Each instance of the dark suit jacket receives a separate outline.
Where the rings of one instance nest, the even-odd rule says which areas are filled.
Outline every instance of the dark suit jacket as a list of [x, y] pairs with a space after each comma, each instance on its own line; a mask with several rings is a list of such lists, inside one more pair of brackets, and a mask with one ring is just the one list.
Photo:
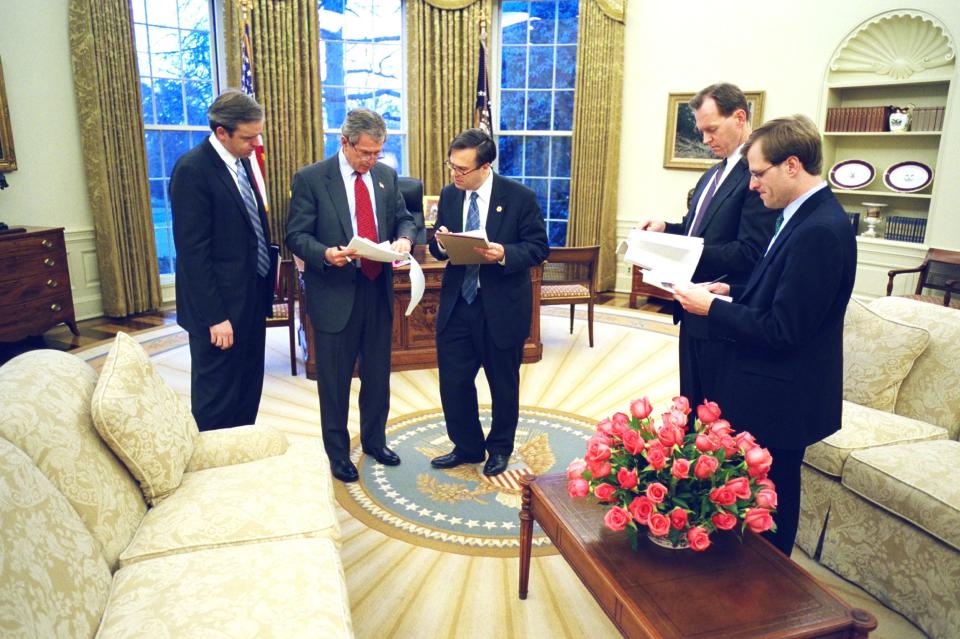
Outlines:
[[[347, 246], [354, 235], [353, 224], [337, 155], [301, 169], [294, 175], [285, 242], [288, 248], [305, 262], [304, 280], [307, 291], [307, 309], [315, 330], [333, 333], [342, 332], [350, 315], [355, 295], [356, 278], [361, 275], [356, 261], [341, 268], [325, 264], [324, 253], [331, 246]], [[404, 206], [395, 171], [385, 164], [377, 163], [370, 170], [374, 191], [379, 241], [392, 241], [404, 236], [414, 242], [417, 231], [413, 218]], [[384, 263], [386, 303], [391, 315], [393, 311], [392, 265]]]
[[[178, 323], [190, 333], [208, 334], [209, 327], [229, 318], [237, 339], [242, 339], [252, 322], [265, 318], [271, 311], [272, 289], [267, 287], [268, 296], [257, 298], [257, 238], [232, 174], [209, 141], [205, 140], [179, 158], [174, 167], [169, 188], [172, 208], [174, 240], [177, 254], [176, 265], [176, 299]], [[270, 243], [269, 228], [260, 194], [254, 188], [265, 238]], [[249, 160], [243, 159], [244, 165], [250, 175]]]
[[[762, 255], [772, 235], [778, 211], [766, 209], [757, 193], [749, 190], [750, 175], [746, 160], [741, 158], [717, 190], [704, 215], [697, 234], [704, 239], [704, 251], [693, 277], [693, 282], [708, 282], [726, 274], [725, 281], [732, 285], [743, 284]], [[693, 222], [697, 206], [703, 192], [708, 186], [721, 165], [717, 163], [701, 177], [695, 188], [689, 211], [681, 223], [667, 223], [666, 232], [685, 235]], [[702, 339], [707, 337], [706, 323], [700, 317], [684, 313], [677, 303], [674, 315], [675, 323], [683, 319], [686, 331], [692, 336]]]
[[[529, 269], [543, 262], [549, 251], [545, 225], [534, 192], [517, 182], [494, 174], [489, 208], [485, 228], [489, 240], [503, 245], [505, 250], [505, 265], [485, 264], [480, 266], [479, 277], [483, 310], [492, 339], [498, 348], [507, 348], [523, 342], [529, 336], [532, 310], [532, 295]], [[466, 266], [448, 264], [444, 270], [437, 324], [437, 333], [443, 330], [460, 295]], [[441, 190], [436, 227], [445, 226], [450, 232], [461, 232], [463, 228], [463, 209], [465, 192], [450, 184]], [[433, 238], [429, 245], [430, 252], [439, 260], [447, 259]]]
[[854, 284], [857, 251], [854, 234], [845, 213], [828, 186], [813, 194], [786, 224], [765, 257], [759, 263], [745, 286], [733, 288], [734, 303], [713, 301], [708, 316], [711, 337], [732, 340], [723, 396], [717, 400], [734, 429], [751, 431], [765, 447], [799, 449], [825, 437], [840, 428], [842, 392], [842, 339], [844, 315]]

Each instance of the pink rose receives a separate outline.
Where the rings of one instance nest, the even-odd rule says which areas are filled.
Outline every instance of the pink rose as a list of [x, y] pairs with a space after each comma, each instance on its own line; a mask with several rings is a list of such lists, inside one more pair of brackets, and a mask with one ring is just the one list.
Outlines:
[[744, 456], [748, 467], [748, 473], [750, 477], [761, 478], [766, 477], [772, 464], [772, 457], [767, 449], [758, 446], [746, 452]]
[[745, 477], [738, 477], [728, 481], [725, 486], [730, 488], [737, 499], [749, 499], [752, 495], [749, 480]]
[[608, 443], [599, 440], [600, 434], [594, 436], [588, 441], [587, 452], [585, 458], [588, 464], [591, 462], [602, 462], [610, 459], [611, 451]]
[[763, 508], [750, 508], [746, 510], [745, 518], [745, 522], [752, 532], [759, 533], [769, 530], [773, 525], [773, 520], [769, 511]]
[[720, 511], [712, 516], [711, 520], [715, 527], [720, 530], [732, 530], [737, 524], [738, 520], [736, 516], [726, 511]]
[[670, 527], [670, 520], [665, 515], [658, 513], [654, 513], [649, 516], [649, 521], [648, 526], [652, 535], [658, 537], [662, 537], [668, 534]]
[[695, 436], [695, 447], [701, 452], [706, 453], [716, 451], [719, 447], [719, 441], [709, 435], [701, 433]]
[[616, 489], [613, 485], [605, 483], [601, 483], [594, 488], [594, 494], [597, 499], [604, 502], [608, 502], [612, 500], [614, 494]]
[[671, 468], [671, 475], [679, 479], [689, 479], [690, 461], [684, 458], [678, 458], [673, 461]]
[[666, 454], [662, 445], [657, 441], [653, 441], [648, 446], [646, 452], [647, 460], [650, 467], [657, 471], [662, 470], [666, 464]]
[[777, 493], [773, 490], [764, 487], [763, 489], [759, 490], [756, 496], [755, 501], [757, 506], [769, 510], [776, 510], [778, 505], [777, 498]]
[[617, 479], [619, 484], [622, 489], [629, 490], [637, 486], [638, 482], [637, 470], [628, 470], [622, 467], [617, 471]]
[[747, 431], [743, 431], [736, 434], [735, 439], [737, 446], [744, 454], [751, 449], [757, 446], [756, 441], [753, 435]]
[[709, 423], [708, 429], [711, 434], [718, 436], [731, 435], [733, 430], [729, 422], [724, 419], [718, 419], [710, 424]]
[[690, 528], [687, 532], [687, 538], [690, 548], [696, 551], [704, 551], [711, 545], [709, 535], [705, 529], [699, 526]]
[[597, 424], [596, 428], [597, 432], [604, 435], [608, 437], [613, 434], [613, 425], [612, 421], [608, 417]]
[[607, 511], [604, 517], [604, 523], [611, 531], [619, 532], [623, 530], [631, 518], [629, 513], [623, 508], [614, 506]]
[[611, 473], [611, 464], [607, 461], [599, 461], [587, 460], [587, 467], [591, 474], [593, 479], [600, 479], [607, 476]]
[[678, 530], [683, 530], [686, 528], [688, 521], [688, 515], [687, 511], [677, 506], [670, 514], [669, 518], [672, 527]]
[[774, 483], [769, 478], [765, 477], [765, 478], [758, 479], [754, 482], [758, 488], [767, 488], [775, 491], [776, 487]]
[[682, 429], [675, 425], [671, 424], [663, 424], [657, 433], [657, 437], [660, 442], [665, 448], [669, 449], [675, 445], [683, 445], [684, 434]]
[[654, 504], [645, 496], [639, 496], [634, 498], [628, 506], [629, 512], [636, 522], [643, 525], [647, 525], [649, 517], [655, 508]]
[[589, 483], [583, 479], [573, 479], [568, 482], [568, 488], [567, 488], [569, 496], [573, 498], [580, 497], [585, 497], [589, 492]]
[[721, 412], [719, 407], [716, 402], [709, 401], [704, 399], [703, 403], [697, 406], [697, 417], [702, 424], [709, 424], [719, 419]]
[[708, 455], [701, 455], [694, 464], [694, 475], [701, 480], [706, 480], [716, 471], [719, 466], [719, 462], [715, 457]]
[[578, 458], [571, 461], [566, 470], [568, 480], [571, 480], [581, 478], [584, 470], [586, 469], [586, 462], [582, 459]]
[[629, 453], [633, 455], [638, 455], [642, 453], [645, 447], [645, 444], [643, 439], [639, 432], [629, 429], [623, 433], [622, 438], [624, 449]]
[[739, 450], [733, 437], [727, 435], [721, 436], [721, 447], [724, 449], [727, 460], [740, 451]]
[[674, 410], [684, 414], [688, 416], [691, 411], [689, 400], [684, 396], [677, 396], [672, 399], [672, 410]]
[[667, 487], [658, 482], [653, 482], [648, 485], [645, 494], [654, 504], [661, 504], [668, 493]]
[[684, 427], [686, 423], [686, 419], [681, 413], [672, 411], [661, 414], [661, 420], [662, 424], [661, 429], [666, 426]]
[[648, 417], [651, 413], [653, 409], [649, 400], [646, 396], [640, 399], [636, 399], [630, 402], [630, 410], [633, 417], [639, 420], [642, 420]]
[[734, 504], [736, 500], [733, 490], [726, 486], [718, 487], [710, 491], [709, 498], [712, 502], [721, 506], [728, 506]]

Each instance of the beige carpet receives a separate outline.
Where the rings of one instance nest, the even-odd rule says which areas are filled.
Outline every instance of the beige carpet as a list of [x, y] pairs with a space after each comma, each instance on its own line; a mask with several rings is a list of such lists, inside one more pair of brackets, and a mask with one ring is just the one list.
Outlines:
[[[340, 508], [339, 515], [343, 533], [342, 558], [346, 574], [356, 635], [359, 639], [401, 637], [459, 638], [470, 637], [589, 637], [597, 639], [619, 635], [560, 555], [533, 558], [529, 599], [521, 601], [517, 598], [518, 560], [513, 558], [477, 557], [443, 552], [402, 542], [371, 529]], [[633, 311], [598, 309], [594, 348], [588, 348], [585, 322], [577, 321], [574, 335], [569, 335], [565, 308], [544, 308], [542, 319], [543, 361], [522, 367], [520, 402], [598, 419], [627, 407], [630, 399], [647, 394], [657, 407], [666, 404], [677, 391], [677, 345], [674, 328], [667, 317]], [[319, 411], [315, 385], [303, 376], [290, 377], [285, 331], [268, 330], [267, 376], [258, 422], [274, 426], [294, 437], [319, 437]], [[873, 639], [912, 639], [926, 636], [907, 620], [884, 607], [865, 592], [809, 559], [801, 550], [795, 549], [793, 559], [853, 606], [865, 608], [878, 617], [880, 624]], [[440, 407], [436, 369], [393, 374], [391, 418]], [[151, 346], [160, 373], [184, 397], [189, 395], [189, 355], [183, 337], [173, 327], [159, 330], [165, 338]], [[358, 384], [354, 384], [350, 428], [356, 434]], [[481, 402], [489, 402], [485, 382], [480, 378]], [[102, 348], [84, 351], [84, 358], [95, 358]]]

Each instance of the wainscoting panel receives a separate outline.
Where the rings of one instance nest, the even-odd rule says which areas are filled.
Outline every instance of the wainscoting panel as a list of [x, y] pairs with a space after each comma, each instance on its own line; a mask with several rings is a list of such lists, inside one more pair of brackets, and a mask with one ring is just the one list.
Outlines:
[[64, 233], [74, 306], [77, 320], [88, 319], [103, 316], [103, 309], [95, 240], [95, 231], [91, 228], [72, 230], [67, 229]]

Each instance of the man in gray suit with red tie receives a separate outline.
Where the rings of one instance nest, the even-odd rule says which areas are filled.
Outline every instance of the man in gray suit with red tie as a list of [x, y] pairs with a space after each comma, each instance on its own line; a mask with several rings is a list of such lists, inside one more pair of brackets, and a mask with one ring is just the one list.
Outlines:
[[386, 126], [381, 115], [366, 109], [350, 110], [341, 128], [341, 148], [335, 156], [303, 168], [294, 175], [285, 245], [305, 263], [304, 279], [307, 297], [307, 308], [314, 330], [314, 344], [323, 441], [335, 478], [350, 483], [359, 478], [357, 469], [349, 457], [348, 414], [351, 382], [355, 364], [359, 363], [360, 389], [360, 435], [363, 452], [386, 466], [398, 465], [401, 459], [386, 446], [385, 425], [389, 409], [393, 303], [392, 265], [358, 258], [353, 250], [344, 248], [355, 235], [377, 242], [391, 241], [394, 251], [409, 252], [417, 232], [415, 221], [404, 205], [395, 170], [377, 161], [386, 139]]
[[[637, 226], [643, 230], [703, 237], [704, 250], [693, 277], [694, 282], [707, 282], [722, 278], [730, 284], [744, 283], [772, 235], [777, 212], [765, 207], [758, 196], [749, 189], [749, 173], [740, 149], [751, 133], [747, 101], [741, 90], [733, 84], [719, 83], [703, 88], [689, 103], [704, 142], [721, 161], [702, 176], [695, 187], [687, 215], [678, 223], [667, 223], [657, 220], [641, 220]], [[677, 305], [673, 320], [680, 323], [680, 391], [695, 405], [706, 399], [715, 400], [722, 367], [722, 345], [710, 339], [703, 319], [685, 312]]]

